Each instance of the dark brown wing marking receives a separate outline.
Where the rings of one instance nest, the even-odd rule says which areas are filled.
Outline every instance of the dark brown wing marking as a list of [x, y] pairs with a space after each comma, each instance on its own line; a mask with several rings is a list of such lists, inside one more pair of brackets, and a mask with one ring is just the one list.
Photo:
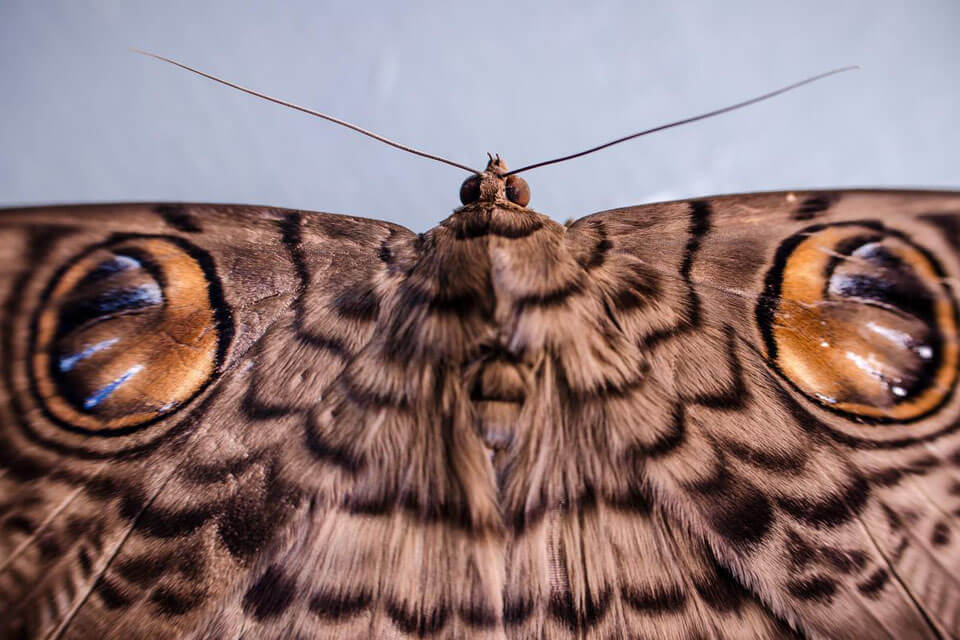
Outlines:
[[[912, 238], [944, 262], [944, 286], [951, 289], [959, 266], [952, 237], [939, 235], [960, 212], [960, 202], [951, 194], [822, 193], [818, 194], [766, 194], [709, 200], [713, 220], [687, 272], [679, 267], [672, 275], [634, 239], [629, 240], [636, 256], [662, 277], [688, 281], [701, 300], [702, 319], [697, 333], [654, 344], [648, 389], [664, 372], [675, 388], [695, 390], [663, 424], [667, 427], [649, 451], [634, 449], [645, 479], [682, 513], [686, 505], [695, 507], [686, 517], [703, 523], [704, 534], [717, 548], [720, 562], [734, 569], [773, 610], [807, 629], [833, 637], [846, 637], [873, 627], [877, 633], [922, 637], [953, 634], [958, 630], [957, 585], [952, 578], [960, 555], [949, 548], [950, 517], [956, 500], [948, 490], [957, 475], [942, 468], [959, 422], [957, 400], [949, 395], [943, 407], [917, 424], [879, 428], [840, 420], [799, 399], [769, 369], [757, 344], [757, 330], [749, 321], [753, 304], [771, 291], [764, 288], [762, 261], [737, 266], [727, 247], [740, 245], [748, 235], [757, 254], [771, 258], [779, 243], [814, 214], [826, 225], [871, 219], [895, 229], [908, 228]], [[656, 205], [638, 210], [636, 223], [630, 210], [599, 214], [574, 224], [570, 231], [612, 225], [656, 229], [656, 220], [681, 205]], [[737, 372], [723, 402], [690, 403], [724, 371]], [[607, 229], [603, 241], [616, 248], [619, 237]], [[699, 354], [698, 367], [685, 366], [688, 354]], [[929, 211], [944, 212], [931, 220]], [[726, 357], [712, 355], [725, 349]]]

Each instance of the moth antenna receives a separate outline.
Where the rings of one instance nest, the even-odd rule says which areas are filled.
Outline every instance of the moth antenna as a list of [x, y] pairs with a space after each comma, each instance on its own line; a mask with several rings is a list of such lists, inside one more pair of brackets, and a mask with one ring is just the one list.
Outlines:
[[851, 65], [822, 73], [770, 92], [726, 107], [631, 134], [583, 151], [545, 161], [532, 164], [505, 173], [503, 177], [505, 177], [548, 165], [559, 163], [593, 153], [635, 138], [723, 114], [769, 99], [781, 94], [839, 73], [860, 69], [860, 65]]
[[216, 82], [268, 101], [330, 121], [393, 147], [412, 154], [437, 161], [469, 172], [478, 175], [483, 175], [480, 171], [448, 159], [407, 146], [335, 117], [289, 102], [256, 91], [196, 69], [166, 57], [132, 47], [131, 51], [168, 63]]

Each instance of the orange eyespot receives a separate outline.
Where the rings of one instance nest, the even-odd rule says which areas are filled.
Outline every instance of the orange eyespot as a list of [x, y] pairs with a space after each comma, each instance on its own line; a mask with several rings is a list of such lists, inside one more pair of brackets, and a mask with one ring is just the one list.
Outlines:
[[530, 200], [530, 190], [526, 181], [518, 175], [511, 175], [506, 178], [505, 187], [507, 198], [512, 202], [522, 207], [526, 207]]
[[769, 361], [800, 391], [827, 408], [870, 422], [905, 422], [925, 417], [940, 407], [951, 395], [958, 378], [958, 315], [956, 302], [934, 257], [903, 235], [871, 222], [812, 227], [786, 240], [779, 249], [773, 267], [767, 275], [766, 288], [757, 309], [758, 324], [765, 341]]
[[32, 384], [44, 411], [61, 426], [84, 433], [108, 436], [126, 433], [181, 409], [204, 388], [219, 366], [229, 341], [231, 326], [208, 255], [174, 238], [136, 236], [94, 247], [71, 262], [52, 280], [35, 320], [30, 360]]

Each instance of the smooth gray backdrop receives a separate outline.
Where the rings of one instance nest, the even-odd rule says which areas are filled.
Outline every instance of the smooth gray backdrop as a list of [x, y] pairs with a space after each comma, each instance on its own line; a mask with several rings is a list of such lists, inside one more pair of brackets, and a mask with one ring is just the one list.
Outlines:
[[149, 49], [263, 91], [340, 116], [406, 143], [482, 168], [486, 151], [499, 152], [513, 167], [573, 151], [637, 130], [725, 105], [830, 68], [858, 62], [864, 68], [737, 113], [649, 137], [574, 162], [529, 173], [533, 207], [561, 220], [616, 206], [721, 193], [789, 188], [869, 186], [960, 187], [960, 36], [959, 0], [808, 2], [684, 0], [612, 2], [261, 2], [0, 0], [0, 204], [162, 200], [265, 204], [384, 218], [424, 231], [454, 208], [463, 172], [390, 149], [322, 121], [261, 101], [128, 51], [128, 46]]

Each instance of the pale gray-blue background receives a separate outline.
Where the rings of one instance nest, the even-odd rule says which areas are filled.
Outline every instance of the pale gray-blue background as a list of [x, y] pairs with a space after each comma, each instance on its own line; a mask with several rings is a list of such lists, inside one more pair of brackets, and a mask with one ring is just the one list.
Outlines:
[[0, 0], [0, 204], [144, 200], [266, 204], [385, 218], [423, 231], [456, 207], [461, 171], [401, 153], [307, 116], [237, 93], [164, 64], [127, 52], [130, 46], [153, 50], [266, 92], [343, 117], [409, 144], [480, 167], [487, 151], [500, 152], [513, 167], [572, 151], [627, 133], [734, 102], [830, 68], [859, 62], [864, 68], [738, 113], [649, 137], [572, 163], [531, 172], [532, 206], [561, 220], [605, 208], [718, 193], [788, 188], [868, 186], [960, 187], [960, 4], [957, 0], [817, 2], [680, 1], [571, 3], [255, 2]]

